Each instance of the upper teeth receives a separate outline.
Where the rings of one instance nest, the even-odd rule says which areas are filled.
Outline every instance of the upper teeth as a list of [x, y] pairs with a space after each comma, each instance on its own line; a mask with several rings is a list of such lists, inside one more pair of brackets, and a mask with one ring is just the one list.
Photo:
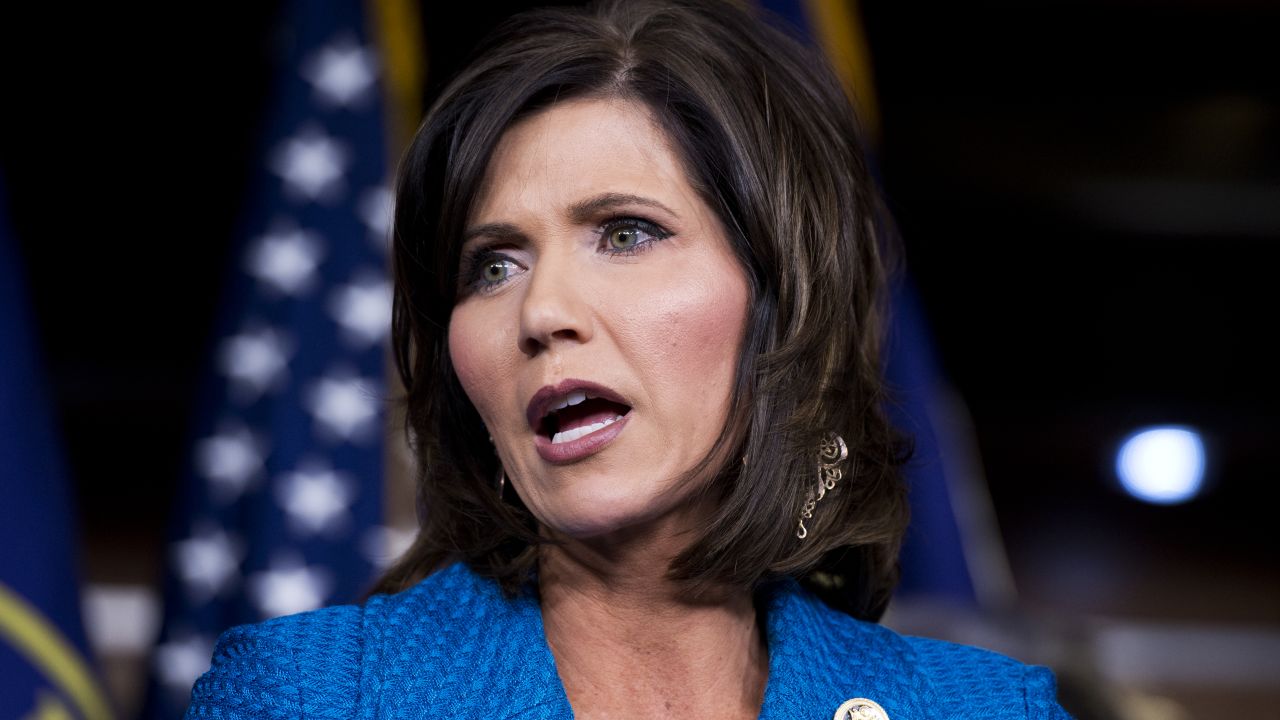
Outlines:
[[552, 411], [557, 411], [584, 402], [587, 397], [586, 393], [581, 391], [575, 391], [568, 394], [564, 400], [549, 409]]

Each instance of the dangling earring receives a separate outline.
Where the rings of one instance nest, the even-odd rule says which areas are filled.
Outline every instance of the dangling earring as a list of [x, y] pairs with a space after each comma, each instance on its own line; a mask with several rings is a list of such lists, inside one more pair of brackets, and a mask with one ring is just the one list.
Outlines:
[[842, 437], [835, 433], [828, 433], [823, 439], [820, 448], [818, 464], [818, 484], [816, 490], [810, 492], [802, 508], [796, 535], [798, 539], [805, 539], [809, 533], [803, 521], [811, 519], [817, 502], [824, 498], [827, 491], [832, 490], [844, 474], [839, 466], [848, 458], [848, 449]]

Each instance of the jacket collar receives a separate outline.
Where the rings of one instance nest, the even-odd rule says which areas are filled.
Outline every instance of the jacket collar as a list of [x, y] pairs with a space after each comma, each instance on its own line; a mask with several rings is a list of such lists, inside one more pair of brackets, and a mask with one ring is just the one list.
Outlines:
[[[859, 621], [830, 608], [790, 579], [772, 584], [761, 593], [759, 606], [765, 613], [770, 668], [760, 720], [826, 720], [846, 700], [861, 697], [880, 703], [892, 720], [938, 717], [939, 708], [947, 706], [917, 669], [909, 643], [880, 625]], [[545, 636], [539, 603], [531, 591], [514, 598], [505, 597], [495, 582], [477, 575], [464, 563], [457, 563], [427, 578], [390, 611], [411, 625], [427, 617], [440, 624], [424, 633], [438, 639], [433, 648], [422, 650], [429, 657], [450, 652], [449, 665], [474, 675], [473, 680], [442, 684], [439, 677], [423, 679], [419, 697], [438, 696], [442, 691], [456, 696], [442, 700], [450, 707], [475, 707], [483, 695], [502, 698], [488, 717], [572, 717], [572, 711]], [[414, 655], [403, 646], [413, 639], [401, 636], [386, 639], [401, 650], [380, 660], [393, 663]]]
[[871, 699], [883, 707], [891, 720], [938, 718], [942, 706], [927, 679], [920, 673], [910, 645], [902, 637], [877, 624], [860, 621], [826, 606], [819, 598], [802, 588], [797, 581], [788, 579], [775, 584], [763, 594], [761, 606], [765, 613], [770, 657], [770, 670], [760, 720], [830, 719], [842, 703], [853, 698]]

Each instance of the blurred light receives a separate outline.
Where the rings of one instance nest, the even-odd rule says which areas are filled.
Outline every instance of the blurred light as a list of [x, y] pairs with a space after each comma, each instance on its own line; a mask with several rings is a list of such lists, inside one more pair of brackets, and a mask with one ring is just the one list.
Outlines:
[[1192, 499], [1201, 491], [1205, 467], [1205, 452], [1203, 443], [1198, 433], [1187, 427], [1166, 426], [1149, 428], [1134, 433], [1121, 445], [1116, 462], [1116, 471], [1123, 488], [1135, 498], [1155, 504], [1176, 504]]
[[142, 655], [150, 649], [158, 635], [160, 620], [160, 599], [154, 591], [142, 585], [89, 584], [82, 595], [82, 609], [88, 640], [98, 653], [111, 654]]

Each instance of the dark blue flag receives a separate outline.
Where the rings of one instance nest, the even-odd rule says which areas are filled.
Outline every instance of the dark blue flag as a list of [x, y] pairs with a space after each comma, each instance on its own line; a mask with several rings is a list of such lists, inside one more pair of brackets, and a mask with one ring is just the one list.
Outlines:
[[76, 555], [73, 510], [66, 474], [36, 350], [16, 244], [7, 231], [3, 188], [0, 184], [0, 718], [53, 717], [110, 718], [111, 711], [90, 665], [80, 613], [80, 597], [74, 561]]
[[382, 62], [365, 27], [364, 6], [357, 0], [296, 0], [285, 7], [273, 95], [236, 261], [227, 278], [219, 330], [191, 444], [190, 474], [185, 478], [171, 546], [162, 637], [155, 651], [147, 717], [177, 718], [185, 708], [193, 682], [207, 669], [216, 637], [231, 626], [358, 599], [392, 553], [382, 524], [383, 442], [387, 393], [384, 376], [391, 293], [387, 273], [391, 208], [382, 94]]

